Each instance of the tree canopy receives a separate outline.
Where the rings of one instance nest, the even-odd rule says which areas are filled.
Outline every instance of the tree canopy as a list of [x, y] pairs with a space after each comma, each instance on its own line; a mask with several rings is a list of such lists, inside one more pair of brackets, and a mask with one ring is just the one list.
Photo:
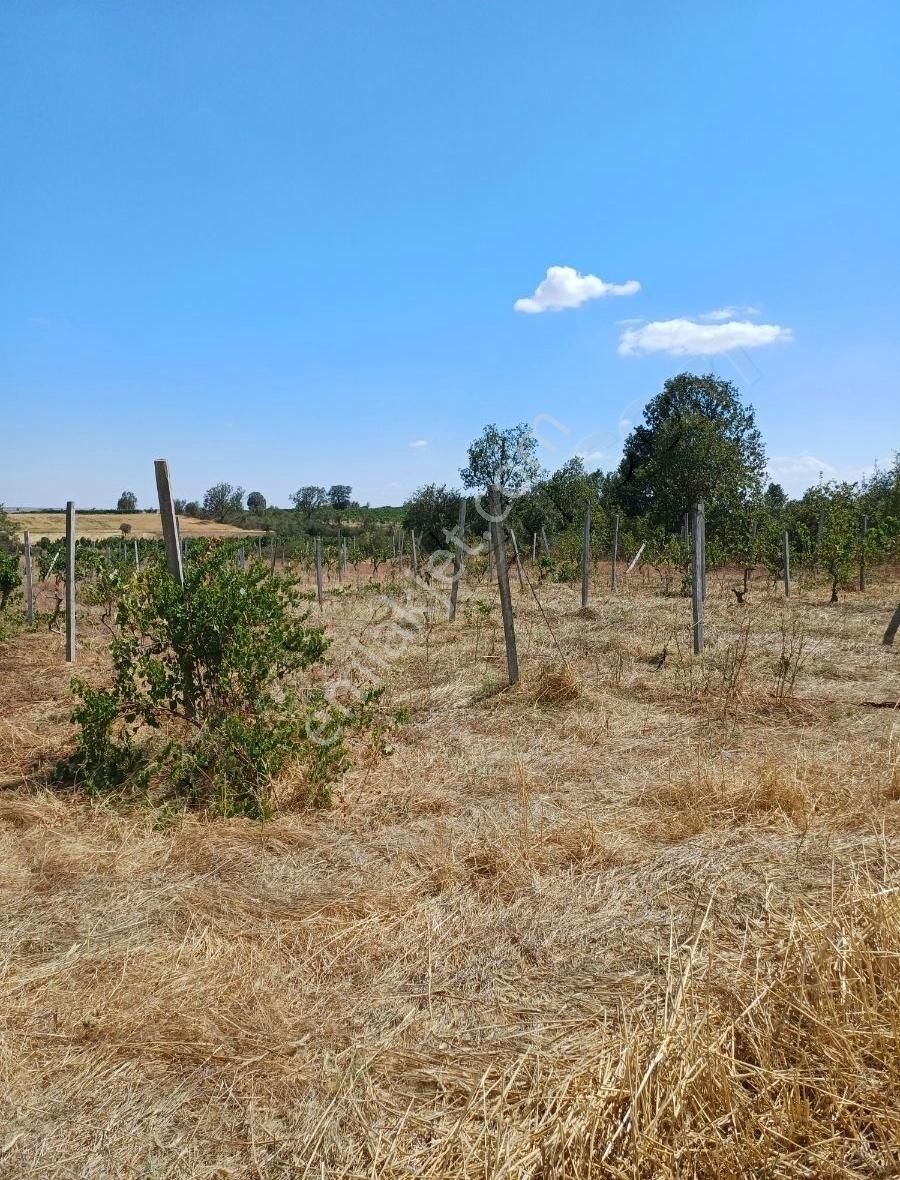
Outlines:
[[761, 492], [765, 468], [765, 451], [752, 406], [743, 404], [735, 385], [712, 374], [698, 375], [684, 372], [666, 381], [661, 392], [646, 405], [643, 423], [635, 427], [626, 440], [617, 480], [617, 498], [626, 510], [637, 516], [645, 515], [670, 529], [677, 529], [682, 514], [700, 499], [712, 507], [735, 508]]
[[244, 490], [240, 487], [234, 487], [230, 484], [225, 482], [214, 485], [204, 493], [203, 508], [205, 515], [212, 519], [223, 522], [229, 517], [242, 511], [244, 495]]
[[445, 530], [451, 530], [457, 525], [461, 493], [445, 485], [429, 484], [419, 488], [404, 504], [403, 526], [415, 532], [425, 550], [437, 550], [446, 547]]
[[493, 424], [487, 425], [480, 436], [469, 445], [468, 452], [468, 464], [459, 472], [465, 488], [485, 490], [496, 484], [507, 497], [514, 497], [523, 493], [542, 473], [537, 457], [537, 439], [530, 425], [522, 423], [516, 426], [502, 430]]

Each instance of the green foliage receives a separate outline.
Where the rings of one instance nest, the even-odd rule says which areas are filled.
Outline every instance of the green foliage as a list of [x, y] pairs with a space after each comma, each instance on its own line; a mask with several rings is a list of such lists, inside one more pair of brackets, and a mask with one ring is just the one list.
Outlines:
[[137, 509], [137, 498], [134, 492], [128, 491], [124, 491], [120, 496], [117, 502], [117, 511], [121, 512], [134, 513]]
[[243, 505], [244, 491], [242, 487], [234, 487], [228, 483], [223, 482], [213, 486], [206, 491], [203, 501], [203, 512], [207, 517], [220, 522], [224, 522], [230, 517], [241, 513]]
[[352, 489], [350, 485], [336, 485], [330, 487], [327, 494], [328, 503], [333, 509], [341, 511], [351, 507], [351, 501]]
[[0, 551], [0, 611], [4, 611], [13, 594], [19, 587], [22, 581], [19, 569], [19, 562], [17, 554]]
[[247, 512], [258, 514], [266, 512], [267, 502], [265, 496], [256, 490], [247, 495]]
[[309, 514], [317, 509], [325, 506], [328, 501], [327, 493], [324, 487], [313, 485], [308, 485], [300, 488], [289, 497], [297, 510]]
[[0, 550], [10, 551], [16, 547], [16, 533], [12, 520], [6, 512], [2, 503], [0, 503]]
[[80, 702], [72, 717], [78, 727], [76, 753], [59, 768], [59, 777], [93, 791], [134, 791], [152, 785], [156, 793], [222, 813], [263, 817], [271, 811], [271, 781], [292, 761], [304, 767], [312, 803], [326, 800], [328, 779], [346, 763], [341, 712], [321, 694], [301, 687], [297, 675], [322, 660], [328, 643], [321, 629], [308, 628], [296, 587], [286, 578], [270, 576], [262, 562], [238, 569], [229, 546], [214, 544], [198, 547], [187, 562], [184, 590], [158, 565], [111, 584], [116, 597], [113, 684], [101, 690], [76, 683]]
[[451, 531], [457, 527], [461, 493], [444, 485], [428, 484], [419, 488], [405, 503], [403, 523], [405, 528], [416, 532], [424, 552], [445, 549], [447, 544], [445, 531]]
[[616, 498], [631, 515], [646, 515], [673, 531], [679, 529], [682, 513], [699, 500], [706, 501], [712, 525], [717, 511], [733, 510], [760, 492], [765, 466], [765, 452], [752, 407], [744, 406], [734, 385], [711, 374], [702, 376], [685, 372], [666, 381], [662, 391], [645, 407], [643, 424], [636, 426], [626, 440], [617, 479]]
[[537, 440], [531, 427], [524, 423], [501, 431], [494, 423], [486, 426], [480, 436], [468, 447], [468, 464], [459, 472], [465, 488], [486, 490], [492, 485], [498, 485], [506, 497], [520, 496], [540, 475], [541, 471], [537, 456]]

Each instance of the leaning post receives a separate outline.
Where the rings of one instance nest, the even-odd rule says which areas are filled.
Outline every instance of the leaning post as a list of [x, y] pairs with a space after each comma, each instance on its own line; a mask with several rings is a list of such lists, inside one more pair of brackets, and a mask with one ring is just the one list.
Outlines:
[[590, 504], [586, 503], [584, 507], [583, 526], [582, 577], [581, 596], [581, 609], [588, 607], [591, 549], [591, 515]]
[[859, 590], [864, 593], [866, 586], [865, 549], [868, 521], [868, 515], [863, 515], [860, 528], [860, 552], [859, 575]]
[[75, 543], [76, 521], [75, 504], [69, 500], [66, 507], [66, 551], [65, 584], [66, 606], [65, 656], [66, 662], [76, 663], [76, 619], [75, 596]]
[[696, 656], [704, 651], [704, 607], [702, 583], [702, 505], [699, 503], [694, 506], [692, 515], [691, 578], [692, 619], [693, 627], [693, 651]]
[[519, 551], [515, 533], [513, 529], [509, 529], [510, 537], [512, 543], [514, 558], [516, 565], [520, 589], [524, 592], [525, 586], [522, 564]]
[[892, 645], [895, 637], [900, 627], [900, 605], [898, 605], [887, 628], [882, 641], [884, 645]]
[[463, 576], [464, 570], [464, 540], [466, 516], [466, 498], [461, 496], [456, 538], [454, 544], [453, 571], [448, 612], [448, 621], [453, 622], [456, 616], [459, 584]]
[[322, 547], [321, 536], [315, 537], [315, 555], [316, 577], [317, 598], [320, 611], [323, 607], [324, 597], [323, 583], [322, 552]]
[[34, 603], [33, 582], [33, 572], [31, 548], [29, 530], [24, 530], [24, 537], [25, 586], [26, 590], [26, 619], [29, 626], [33, 624]]
[[617, 564], [620, 517], [618, 512], [615, 517], [614, 524], [611, 577], [611, 589], [615, 592], [617, 583]]
[[788, 530], [784, 530], [782, 543], [783, 551], [783, 560], [784, 592], [786, 598], [790, 597], [791, 584], [790, 569], [790, 551]]
[[491, 519], [491, 531], [501, 605], [507, 660], [509, 682], [510, 686], [515, 685], [519, 678], [519, 672], [509, 579], [505, 548], [500, 489], [495, 483], [489, 490], [489, 499]]
[[183, 561], [177, 519], [175, 514], [167, 461], [160, 458], [154, 462], [155, 473], [165, 549], [167, 569], [170, 575], [183, 587], [184, 583]]

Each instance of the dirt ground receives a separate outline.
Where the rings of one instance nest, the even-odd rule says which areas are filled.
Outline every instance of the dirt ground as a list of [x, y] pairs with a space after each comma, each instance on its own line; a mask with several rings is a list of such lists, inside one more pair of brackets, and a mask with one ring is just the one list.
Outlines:
[[[515, 591], [522, 683], [503, 692], [503, 644], [495, 593], [486, 581], [468, 580], [454, 625], [428, 587], [382, 590], [420, 620], [403, 643], [371, 651], [388, 608], [361, 570], [330, 586], [323, 618], [334, 638], [330, 674], [352, 676], [362, 661], [383, 669], [386, 708], [409, 711], [386, 752], [361, 738], [329, 812], [295, 810], [290, 780], [280, 784], [283, 809], [270, 823], [168, 816], [50, 791], [46, 773], [71, 744], [69, 679], [61, 636], [41, 628], [0, 645], [0, 998], [0, 1178], [377, 1177], [884, 1177], [900, 1175], [900, 650], [879, 643], [897, 599], [897, 571], [830, 607], [824, 586], [801, 586], [789, 603], [761, 582], [739, 608], [727, 574], [711, 575], [704, 658], [690, 656], [690, 605], [637, 576], [612, 596], [599, 569], [591, 609], [581, 613], [577, 587], [545, 583]], [[108, 659], [103, 629], [85, 611], [78, 672], [101, 679]]]

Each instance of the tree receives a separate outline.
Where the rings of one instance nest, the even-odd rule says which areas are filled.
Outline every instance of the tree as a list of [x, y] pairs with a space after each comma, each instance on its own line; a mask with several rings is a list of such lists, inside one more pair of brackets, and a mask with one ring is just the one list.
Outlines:
[[764, 494], [764, 498], [766, 506], [770, 511], [776, 515], [780, 514], [783, 510], [788, 502], [788, 498], [782, 486], [776, 482], [770, 482], [767, 487]]
[[127, 537], [131, 532], [132, 528], [131, 524], [127, 522], [120, 523], [119, 529], [123, 536], [123, 537]]
[[203, 502], [203, 508], [205, 515], [220, 522], [224, 522], [228, 516], [240, 513], [243, 507], [244, 489], [223, 482], [213, 486], [206, 491]]
[[799, 525], [811, 542], [815, 538], [813, 553], [816, 564], [825, 570], [831, 579], [831, 603], [838, 603], [838, 589], [848, 582], [859, 561], [861, 548], [860, 517], [855, 484], [830, 482], [808, 490], [796, 508]]
[[290, 495], [290, 499], [297, 510], [310, 514], [315, 510], [324, 506], [327, 502], [327, 494], [323, 487], [312, 485], [306, 485]]
[[6, 512], [2, 503], [0, 503], [0, 551], [6, 550], [10, 551], [15, 549], [17, 542], [15, 529], [12, 521]]
[[646, 405], [643, 423], [634, 428], [626, 440], [618, 475], [616, 497], [631, 515], [645, 515], [673, 531], [680, 528], [683, 513], [699, 500], [704, 500], [713, 512], [733, 510], [761, 491], [765, 467], [765, 451], [752, 406], [744, 406], [734, 385], [711, 374], [701, 376], [685, 372], [666, 381], [662, 391]]
[[415, 531], [424, 550], [431, 551], [446, 548], [445, 530], [452, 530], [458, 523], [461, 493], [444, 485], [428, 484], [419, 488], [405, 503], [403, 523], [405, 528]]
[[124, 491], [120, 496], [117, 502], [117, 511], [133, 513], [137, 508], [137, 498], [134, 492], [128, 491]]
[[4, 610], [13, 592], [17, 590], [21, 582], [21, 576], [19, 572], [19, 564], [17, 555], [0, 551], [0, 611]]
[[[182, 507], [179, 513], [194, 518], [199, 518], [202, 514], [202, 508], [198, 501], [191, 501], [185, 502], [181, 501]], [[177, 505], [176, 501], [176, 511], [178, 511]]]
[[247, 495], [247, 510], [252, 513], [260, 514], [266, 511], [267, 505], [266, 499], [262, 493], [255, 491]]
[[350, 507], [352, 490], [351, 485], [332, 485], [327, 492], [328, 502], [333, 509], [340, 510], [344, 510]]
[[175, 498], [173, 503], [174, 505], [174, 511], [176, 515], [183, 515], [187, 514], [186, 511], [187, 502], [183, 499], [179, 498]]
[[487, 425], [480, 436], [468, 447], [468, 465], [460, 470], [460, 476], [465, 487], [485, 490], [494, 485], [499, 486], [505, 498], [512, 498], [522, 494], [542, 473], [536, 454], [538, 442], [529, 424], [523, 423], [501, 431], [494, 423]]

